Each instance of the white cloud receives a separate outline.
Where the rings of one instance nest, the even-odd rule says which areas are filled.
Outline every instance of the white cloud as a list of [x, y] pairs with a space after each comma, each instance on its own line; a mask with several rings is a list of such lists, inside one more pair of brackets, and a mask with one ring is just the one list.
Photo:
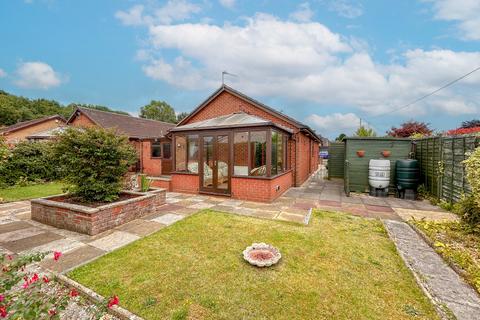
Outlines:
[[7, 74], [4, 70], [0, 68], [0, 78], [6, 77], [7, 75]]
[[233, 8], [235, 6], [236, 0], [219, 0], [219, 3], [223, 6], [227, 8]]
[[340, 113], [335, 113], [323, 116], [315, 114], [310, 115], [306, 120], [306, 121], [321, 132], [326, 132], [331, 133], [332, 131], [336, 133], [343, 132], [347, 134], [350, 134], [358, 128], [360, 123], [360, 118], [356, 114], [352, 113], [348, 113], [344, 114]]
[[425, 0], [433, 3], [433, 7], [435, 14], [435, 18], [439, 20], [452, 21], [458, 22], [458, 28], [461, 34], [461, 37], [466, 40], [480, 40], [480, 1], [476, 0]]
[[293, 12], [290, 16], [291, 19], [301, 22], [307, 22], [311, 20], [314, 14], [315, 13], [311, 10], [310, 6], [311, 5], [307, 2], [300, 4], [295, 12]]
[[346, 0], [335, 0], [330, 2], [329, 6], [329, 10], [336, 12], [339, 15], [346, 18], [352, 19], [360, 16], [363, 15], [363, 8], [361, 4]]
[[25, 62], [20, 65], [16, 71], [16, 77], [15, 84], [20, 87], [24, 88], [41, 89], [47, 89], [58, 86], [62, 83], [62, 80], [60, 74], [54, 71], [54, 69], [49, 65], [45, 63], [41, 62]]
[[182, 21], [188, 19], [194, 14], [200, 12], [201, 8], [197, 5], [184, 0], [169, 0], [163, 7], [157, 7], [151, 3], [148, 7], [141, 5], [136, 5], [125, 11], [117, 11], [114, 16], [121, 21], [126, 26], [150, 25], [158, 23], [163, 24], [169, 24], [178, 21]]

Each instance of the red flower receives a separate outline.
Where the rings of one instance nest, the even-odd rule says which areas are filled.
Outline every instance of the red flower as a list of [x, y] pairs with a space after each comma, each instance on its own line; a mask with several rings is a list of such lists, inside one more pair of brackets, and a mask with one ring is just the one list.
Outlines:
[[32, 283], [36, 282], [39, 278], [37, 273], [34, 273], [34, 274], [30, 280], [30, 283]]
[[56, 315], [57, 312], [55, 311], [57, 310], [51, 309], [48, 311], [48, 314], [52, 316], [55, 315]]
[[75, 297], [79, 295], [79, 293], [74, 289], [72, 289], [69, 294], [71, 298], [72, 297]]
[[0, 295], [0, 302], [3, 302], [5, 298], [4, 295]]
[[13, 256], [9, 254], [8, 256], [7, 254], [7, 259], [9, 260], [13, 260]]
[[5, 317], [9, 314], [8, 313], [5, 306], [0, 306], [0, 317], [5, 318], [7, 318]]
[[42, 279], [43, 279], [44, 283], [49, 283], [50, 281], [50, 279], [46, 276], [44, 275]]
[[23, 289], [27, 289], [29, 286], [29, 282], [27, 281], [22, 285]]
[[57, 261], [58, 261], [61, 256], [62, 256], [62, 253], [57, 251], [54, 251], [54, 260]]
[[112, 297], [108, 302], [107, 307], [110, 308], [115, 305], [118, 305], [119, 301], [118, 295], [117, 297], [116, 295]]

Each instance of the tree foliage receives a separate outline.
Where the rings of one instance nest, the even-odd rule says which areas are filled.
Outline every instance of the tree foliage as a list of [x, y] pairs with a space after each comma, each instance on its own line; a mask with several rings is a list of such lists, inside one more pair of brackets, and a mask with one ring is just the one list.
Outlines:
[[177, 123], [177, 118], [174, 110], [167, 102], [163, 101], [152, 100], [148, 105], [141, 107], [140, 112], [140, 117], [143, 118], [172, 123]]
[[470, 226], [471, 226], [474, 231], [480, 232], [480, 146], [464, 161], [466, 172], [466, 177], [470, 185], [472, 190], [472, 194], [463, 198], [458, 204], [460, 207], [460, 213], [462, 216], [462, 220]]
[[387, 133], [389, 136], [402, 138], [406, 138], [414, 136], [429, 136], [432, 134], [432, 130], [429, 128], [429, 124], [424, 122], [420, 122], [411, 120], [406, 122], [402, 123], [400, 127], [392, 127]]
[[20, 122], [57, 114], [67, 118], [72, 114], [75, 106], [81, 106], [94, 109], [125, 114], [127, 113], [120, 111], [116, 111], [104, 106], [77, 104], [70, 104], [66, 106], [62, 105], [55, 100], [39, 99], [30, 99], [10, 94], [4, 91], [0, 90], [0, 126], [8, 126]]
[[346, 134], [342, 133], [335, 139], [335, 141], [340, 142], [341, 142], [347, 137]]
[[480, 127], [480, 119], [475, 119], [471, 120], [462, 122], [461, 127], [461, 128], [465, 129], [472, 128]]
[[371, 128], [367, 128], [364, 126], [360, 126], [357, 130], [354, 135], [360, 137], [374, 137], [376, 136], [376, 132]]
[[136, 162], [136, 152], [126, 136], [119, 136], [115, 131], [96, 127], [81, 129], [71, 127], [59, 135], [55, 147], [55, 154], [58, 159], [62, 176], [68, 185], [68, 192], [86, 202], [110, 202], [117, 199], [122, 188], [122, 178], [128, 171], [129, 167]]
[[185, 118], [190, 114], [187, 112], [182, 112], [178, 114], [177, 117], [177, 123], [181, 122], [184, 118]]

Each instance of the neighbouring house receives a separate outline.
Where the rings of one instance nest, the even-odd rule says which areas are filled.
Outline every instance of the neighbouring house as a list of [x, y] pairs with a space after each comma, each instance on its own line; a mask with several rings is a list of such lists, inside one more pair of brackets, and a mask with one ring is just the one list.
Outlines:
[[68, 125], [83, 127], [94, 126], [98, 126], [104, 128], [112, 128], [118, 131], [118, 133], [128, 136], [129, 140], [134, 146], [137, 152], [139, 158], [135, 167], [135, 171], [144, 173], [150, 176], [158, 176], [170, 174], [172, 167], [172, 151], [171, 140], [165, 136], [169, 130], [175, 126], [174, 124], [109, 112], [101, 111], [93, 109], [77, 107], [67, 122]]
[[318, 157], [321, 138], [308, 126], [265, 105], [227, 86], [223, 85], [195, 109], [175, 127], [169, 130], [174, 143], [173, 156], [174, 167], [171, 175], [170, 190], [179, 192], [202, 193], [228, 196], [238, 199], [269, 202], [278, 197], [292, 186], [299, 186], [318, 168]]
[[22, 141], [27, 140], [29, 136], [42, 132], [62, 127], [66, 125], [66, 120], [62, 116], [58, 115], [54, 115], [46, 117], [20, 122], [10, 126], [4, 128], [0, 128], [0, 135], [4, 136], [7, 144], [14, 145]]

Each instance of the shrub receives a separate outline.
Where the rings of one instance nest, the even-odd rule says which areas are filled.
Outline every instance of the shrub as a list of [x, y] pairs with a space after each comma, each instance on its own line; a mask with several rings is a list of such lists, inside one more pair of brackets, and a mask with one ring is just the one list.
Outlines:
[[26, 142], [22, 142], [18, 144], [4, 156], [4, 160], [0, 164], [0, 174], [2, 182], [8, 185], [13, 185], [20, 182], [27, 184], [30, 182], [54, 180], [58, 178], [58, 171], [56, 162], [53, 153], [52, 143], [48, 142], [36, 143]]
[[90, 202], [102, 201], [109, 202], [116, 200], [122, 188], [122, 178], [128, 171], [129, 167], [135, 163], [136, 159], [136, 153], [133, 147], [129, 143], [127, 137], [118, 135], [112, 130], [107, 130], [95, 127], [91, 128], [81, 129], [71, 127], [59, 135], [55, 148], [55, 153], [59, 161], [62, 175], [68, 185], [67, 190], [73, 195], [79, 197], [81, 201]]
[[453, 205], [453, 211], [459, 215], [464, 223], [468, 226], [469, 231], [474, 232], [480, 233], [480, 207], [477, 202], [474, 195], [470, 195], [466, 196], [463, 196], [461, 200]]
[[468, 159], [464, 161], [466, 172], [466, 176], [469, 183], [472, 189], [472, 194], [469, 196], [463, 198], [458, 204], [460, 212], [462, 216], [463, 221], [472, 227], [480, 229], [480, 146], [470, 155]]

